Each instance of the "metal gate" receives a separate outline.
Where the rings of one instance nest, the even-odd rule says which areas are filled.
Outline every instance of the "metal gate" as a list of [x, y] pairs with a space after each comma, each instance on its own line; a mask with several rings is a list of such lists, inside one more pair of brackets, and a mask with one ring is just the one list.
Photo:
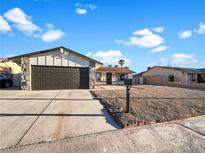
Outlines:
[[31, 80], [32, 90], [45, 90], [64, 89], [88, 89], [89, 87], [89, 68], [87, 67], [70, 67], [50, 66], [33, 66], [32, 64], [31, 69]]

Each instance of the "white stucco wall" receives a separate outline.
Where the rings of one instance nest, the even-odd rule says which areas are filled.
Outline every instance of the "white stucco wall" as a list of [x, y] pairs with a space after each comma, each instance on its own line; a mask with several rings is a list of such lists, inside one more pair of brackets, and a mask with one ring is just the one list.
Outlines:
[[[114, 82], [115, 81], [119, 81], [119, 77], [120, 73], [118, 73], [112, 72], [112, 81]], [[110, 72], [101, 72], [101, 75], [100, 80], [102, 81], [106, 81], [106, 74]], [[128, 74], [128, 78], [130, 78], [131, 79], [133, 75], [132, 74]]]
[[89, 60], [83, 57], [76, 55], [77, 54], [67, 52], [63, 54], [59, 51], [52, 51], [47, 53], [35, 55], [31, 57], [30, 58], [30, 64], [33, 65], [53, 66], [63, 66], [80, 67], [89, 67]]

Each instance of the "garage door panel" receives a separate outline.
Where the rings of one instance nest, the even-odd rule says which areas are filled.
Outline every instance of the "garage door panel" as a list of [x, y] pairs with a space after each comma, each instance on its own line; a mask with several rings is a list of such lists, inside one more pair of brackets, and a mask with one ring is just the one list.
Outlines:
[[60, 67], [54, 66], [56, 67], [50, 66], [32, 66], [32, 90], [38, 90], [57, 89], [88, 89], [89, 87], [89, 68], [69, 67]]
[[[89, 69], [86, 69], [80, 68], [80, 76], [81, 78], [80, 83], [80, 88], [82, 89], [86, 89], [86, 87], [89, 87], [89, 82], [85, 82], [88, 81], [89, 81]], [[85, 75], [88, 74], [87, 76]]]

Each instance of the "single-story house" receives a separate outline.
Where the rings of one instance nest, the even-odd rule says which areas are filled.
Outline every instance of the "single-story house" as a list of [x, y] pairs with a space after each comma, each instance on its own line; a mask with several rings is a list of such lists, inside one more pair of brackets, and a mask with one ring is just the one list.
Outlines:
[[8, 61], [12, 61], [21, 66], [21, 78], [20, 81], [22, 90], [39, 90], [62, 89], [87, 89], [95, 87], [95, 70], [103, 65], [102, 63], [93, 59], [71, 50], [62, 46], [59, 47], [30, 53], [7, 58]]
[[11, 61], [7, 61], [6, 59], [0, 59], [0, 75], [2, 75], [13, 80], [13, 86], [21, 86], [21, 67], [17, 64]]
[[124, 84], [124, 79], [128, 78], [132, 78], [132, 76], [135, 72], [131, 70], [127, 67], [118, 67], [117, 65], [114, 67], [113, 68], [110, 64], [108, 67], [100, 67], [96, 69], [96, 83], [99, 84]]
[[159, 66], [158, 66], [153, 66], [155, 67], [148, 67], [147, 71], [142, 72], [134, 75], [133, 77], [134, 83], [139, 84], [149, 84], [158, 85], [171, 83], [188, 84], [204, 83], [205, 81], [205, 69], [184, 68], [178, 67]]
[[136, 84], [143, 84], [144, 82], [143, 77], [142, 76], [145, 71], [143, 71], [139, 73], [133, 75], [133, 83]]

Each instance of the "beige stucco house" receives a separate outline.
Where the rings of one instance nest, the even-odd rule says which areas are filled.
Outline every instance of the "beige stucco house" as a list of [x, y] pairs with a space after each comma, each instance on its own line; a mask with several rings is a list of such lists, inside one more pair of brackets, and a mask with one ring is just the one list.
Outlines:
[[152, 84], [156, 85], [169, 84], [171, 83], [176, 84], [176, 83], [181, 84], [194, 84], [201, 83], [205, 82], [205, 69], [199, 69], [187, 68], [173, 67], [155, 66], [154, 67], [150, 67], [145, 71], [141, 73], [135, 74], [133, 77], [134, 83], [139, 84]]
[[117, 67], [119, 66], [112, 67], [111, 65], [107, 67], [100, 67], [96, 69], [96, 83], [99, 84], [124, 84], [124, 79], [128, 78], [132, 78], [132, 76], [135, 72], [131, 70], [127, 67]]
[[0, 62], [0, 74], [12, 79], [13, 81], [13, 86], [17, 87], [21, 85], [21, 66], [20, 66], [14, 62], [10, 61], [5, 60], [7, 59], [2, 59]]
[[26, 90], [39, 90], [62, 89], [87, 89], [95, 87], [95, 72], [97, 68], [103, 65], [102, 63], [91, 58], [69, 49], [62, 46], [54, 48], [38, 51], [26, 54], [16, 56], [7, 58], [8, 62], [14, 63], [20, 66], [21, 70], [19, 82], [20, 82], [21, 89]]

